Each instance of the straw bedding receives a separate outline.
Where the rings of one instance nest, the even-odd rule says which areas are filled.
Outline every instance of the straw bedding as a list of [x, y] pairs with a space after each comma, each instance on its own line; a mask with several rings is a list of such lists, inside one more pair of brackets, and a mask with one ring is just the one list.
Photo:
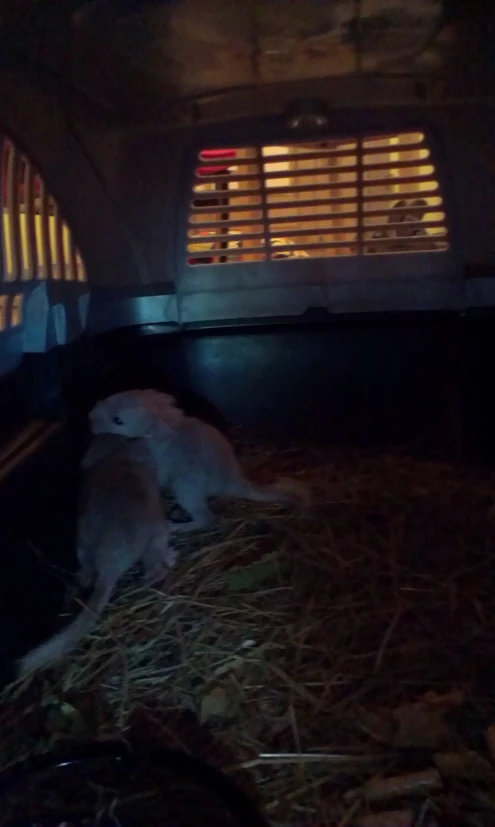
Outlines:
[[[495, 720], [493, 685], [495, 657], [495, 475], [488, 471], [463, 470], [442, 464], [415, 461], [404, 455], [372, 456], [308, 445], [280, 449], [245, 440], [239, 448], [244, 467], [260, 482], [290, 475], [309, 483], [315, 503], [307, 516], [276, 507], [237, 503], [219, 503], [220, 519], [216, 530], [179, 539], [180, 563], [160, 589], [145, 589], [135, 577], [122, 587], [95, 633], [71, 658], [49, 674], [6, 691], [0, 711], [2, 765], [48, 747], [59, 738], [110, 735], [148, 726], [172, 745], [189, 749], [239, 776], [259, 798], [270, 820], [282, 824], [346, 824], [366, 813], [371, 806], [348, 792], [378, 775], [440, 768], [444, 790], [428, 795], [433, 806], [458, 811], [473, 824], [494, 823], [495, 797], [482, 786], [492, 771], [485, 750], [484, 733]], [[457, 755], [455, 796], [451, 787], [452, 754]], [[398, 809], [388, 801], [377, 809]]]

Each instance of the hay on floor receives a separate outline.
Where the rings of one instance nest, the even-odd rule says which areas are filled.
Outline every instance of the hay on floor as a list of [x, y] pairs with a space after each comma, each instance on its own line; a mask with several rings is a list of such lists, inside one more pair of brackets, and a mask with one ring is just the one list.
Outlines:
[[[495, 721], [493, 670], [495, 662], [495, 474], [461, 470], [442, 464], [418, 462], [402, 456], [374, 457], [307, 446], [277, 452], [265, 445], [243, 445], [243, 461], [250, 475], [263, 481], [290, 474], [310, 484], [315, 503], [306, 516], [279, 508], [237, 503], [221, 504], [217, 530], [180, 539], [181, 563], [160, 590], [145, 589], [135, 580], [122, 587], [95, 633], [68, 662], [24, 687], [14, 687], [5, 696], [0, 713], [2, 765], [50, 745], [62, 735], [78, 737], [119, 734], [141, 715], [167, 743], [195, 751], [231, 772], [247, 771], [270, 820], [280, 823], [346, 824], [366, 813], [370, 805], [352, 797], [352, 789], [378, 775], [441, 768], [442, 781], [446, 780], [445, 753], [465, 756], [457, 786], [472, 772], [472, 755], [483, 756], [484, 730]], [[467, 808], [495, 816], [495, 795], [483, 791], [474, 805], [471, 778]], [[446, 800], [448, 787], [429, 796], [434, 806]], [[427, 700], [410, 707], [428, 691]], [[444, 708], [439, 696], [450, 697]], [[398, 809], [389, 802], [380, 809]]]

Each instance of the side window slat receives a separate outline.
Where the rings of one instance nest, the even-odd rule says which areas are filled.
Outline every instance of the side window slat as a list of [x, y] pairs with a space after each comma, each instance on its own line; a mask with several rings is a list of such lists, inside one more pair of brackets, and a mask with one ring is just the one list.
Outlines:
[[425, 135], [420, 132], [342, 138], [312, 143], [202, 150], [198, 155], [190, 203], [186, 250], [188, 265], [215, 264], [301, 258], [326, 258], [399, 253], [446, 252], [449, 248], [449, 235], [440, 186]]
[[2, 158], [2, 204], [3, 208], [2, 237], [4, 256], [4, 281], [57, 279], [86, 282], [86, 274], [80, 253], [72, 238], [72, 234], [54, 199], [47, 191], [45, 183], [28, 158], [22, 154], [11, 140], [4, 140]]

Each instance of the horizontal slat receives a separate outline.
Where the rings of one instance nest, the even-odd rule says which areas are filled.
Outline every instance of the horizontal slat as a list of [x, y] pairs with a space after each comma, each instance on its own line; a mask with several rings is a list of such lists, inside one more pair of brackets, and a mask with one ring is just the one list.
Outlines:
[[423, 235], [405, 236], [397, 236], [391, 234], [385, 237], [379, 238], [372, 238], [366, 233], [362, 240], [363, 244], [374, 246], [386, 245], [399, 246], [408, 245], [410, 241], [417, 245], [427, 245], [436, 242], [445, 242], [449, 236], [446, 230], [442, 232], [438, 232], [433, 235], [427, 234]]
[[[313, 223], [317, 222], [338, 220], [343, 217], [352, 218], [358, 215], [357, 211], [350, 213], [331, 213], [315, 215], [301, 216], [292, 216], [285, 218], [270, 217], [267, 219], [270, 225], [277, 224], [277, 225]], [[224, 221], [197, 223], [190, 225], [190, 229], [205, 231], [219, 229], [227, 229], [232, 228], [232, 232], [238, 228], [246, 227], [250, 227], [258, 224], [262, 224], [261, 219], [253, 220], [255, 219], [235, 220], [229, 221]]]
[[449, 249], [449, 244], [437, 245], [433, 245], [421, 248], [407, 247], [404, 245], [392, 247], [381, 247], [383, 248], [374, 247], [371, 249], [363, 248], [363, 256], [390, 255], [418, 255], [423, 253], [436, 254], [446, 253]]
[[[200, 260], [211, 258], [225, 258], [238, 259], [241, 251], [229, 250], [222, 250], [220, 251], [211, 251], [198, 253], [198, 252], [188, 252], [188, 258]], [[256, 248], [244, 248], [242, 251], [242, 255], [257, 255], [259, 260], [266, 261], [267, 257], [264, 249]]]
[[444, 215], [443, 211], [441, 209], [441, 202], [440, 204], [431, 206], [429, 205], [415, 207], [407, 206], [408, 205], [399, 207], [395, 206], [388, 209], [379, 208], [375, 210], [365, 211], [364, 216], [364, 220], [374, 219], [379, 217], [392, 216], [397, 216], [402, 214], [409, 215], [416, 215], [421, 216], [425, 213], [433, 212], [435, 213], [440, 212]]
[[[375, 151], [379, 152], [384, 150], [393, 149], [391, 150], [401, 149], [409, 151], [418, 149], [425, 145], [425, 136], [421, 133], [392, 133], [379, 136], [360, 138], [360, 142], [364, 152]], [[399, 139], [400, 143], [394, 144], [384, 143]], [[370, 142], [375, 144], [379, 142], [380, 146], [369, 147]]]
[[[349, 155], [360, 151], [362, 155], [381, 155], [390, 152], [402, 154], [429, 148], [425, 144], [423, 139], [414, 143], [384, 144], [378, 147], [369, 147], [363, 146], [359, 150], [355, 140], [343, 141], [334, 147], [320, 148], [311, 151], [298, 153], [291, 151], [291, 146], [287, 145], [289, 149], [288, 153], [273, 155], [261, 155], [262, 164], [273, 163], [281, 163], [289, 161], [310, 161]], [[218, 168], [255, 164], [259, 161], [256, 153], [253, 149], [253, 155], [229, 159], [225, 158], [205, 159], [199, 158], [196, 168], [203, 167]], [[399, 137], [402, 141], [402, 136], [392, 135], [387, 140]], [[384, 141], [386, 139], [375, 139]], [[247, 148], [243, 148], [244, 153]]]
[[[433, 176], [434, 174], [434, 167], [430, 160], [425, 158], [426, 159], [418, 159], [407, 161], [392, 161], [382, 162], [375, 164], [363, 164], [363, 168], [364, 174], [371, 172], [380, 171], [396, 170], [416, 168], [420, 169], [425, 166], [432, 167], [432, 171], [424, 175]], [[335, 171], [339, 172], [342, 167], [338, 167]]]
[[360, 183], [363, 190], [371, 186], [378, 186], [389, 183], [393, 185], [398, 185], [410, 183], [437, 183], [434, 170], [428, 173], [420, 171], [420, 167], [416, 166], [419, 171], [415, 174], [404, 175], [402, 174], [393, 175], [389, 174], [397, 171], [393, 166], [385, 168], [382, 170], [374, 169], [367, 172], [373, 173], [373, 178], [364, 177]]
[[414, 230], [421, 229], [445, 227], [445, 220], [431, 220], [433, 221], [410, 222], [398, 221], [372, 225], [364, 225], [362, 229], [367, 232], [394, 231], [398, 230], [405, 232], [409, 229]]
[[366, 238], [362, 239], [363, 246], [382, 248], [382, 246], [395, 248], [400, 247], [409, 247], [411, 243], [413, 247], [425, 248], [438, 243], [444, 244], [449, 241], [447, 232], [441, 234], [406, 237], [392, 237], [377, 239]]
[[237, 169], [239, 174], [246, 172], [260, 169], [259, 161], [255, 158], [249, 159], [244, 158], [227, 162], [203, 165], [198, 165], [195, 169], [194, 176], [206, 182], [216, 175], [223, 175], [228, 174], [225, 170], [233, 171], [229, 174], [236, 174]]
[[[323, 175], [354, 172], [358, 175], [359, 165], [357, 159], [351, 163], [344, 164], [333, 167], [323, 168], [311, 167], [313, 168], [295, 170], [291, 169], [275, 171], [265, 171], [262, 175], [260, 171], [235, 174], [226, 173], [218, 176], [211, 175], [195, 177], [194, 192], [197, 186], [202, 186], [206, 183], [215, 184], [230, 183], [243, 183], [249, 181], [267, 181], [288, 178], [301, 178], [308, 177], [312, 178]], [[417, 168], [424, 166], [432, 166], [431, 163], [427, 163], [428, 159], [414, 160], [390, 161], [373, 164], [363, 164], [363, 173]], [[434, 170], [423, 175], [434, 176]]]
[[321, 148], [309, 152], [299, 153], [290, 152], [286, 154], [274, 155], [262, 155], [263, 163], [272, 162], [283, 162], [284, 159], [299, 160], [309, 160], [332, 157], [346, 156], [350, 154], [360, 153], [362, 155], [379, 155], [394, 152], [408, 153], [412, 151], [418, 151], [421, 149], [427, 149], [423, 141], [414, 144], [388, 144], [378, 147], [372, 147], [358, 146], [357, 142], [349, 141], [340, 143], [337, 147], [327, 149]]
[[217, 147], [210, 149], [204, 149], [199, 152], [197, 158], [197, 165], [204, 166], [213, 166], [219, 164], [224, 166], [230, 163], [235, 163], [239, 160], [257, 160], [257, 152], [255, 147], [248, 146], [246, 147], [235, 147], [230, 151], [237, 152], [248, 153], [247, 157], [241, 159], [234, 157], [221, 157], [221, 156], [212, 158], [203, 156], [205, 152], [209, 152], [228, 151], [226, 150], [222, 150]]
[[[341, 230], [330, 233], [333, 236], [354, 235], [357, 239], [345, 240], [333, 240], [313, 242], [306, 243], [302, 241], [302, 236], [308, 236], [308, 232], [300, 233], [302, 232], [287, 233], [283, 240], [289, 242], [294, 238], [300, 237], [301, 239], [297, 245], [298, 248], [305, 249], [310, 249], [316, 246], [329, 247], [333, 246], [334, 244], [344, 246], [355, 244], [358, 240], [358, 233], [351, 228], [348, 230]], [[425, 235], [420, 236], [394, 237], [379, 239], [366, 239], [365, 244], [372, 244], [376, 241], [378, 245], [383, 243], [402, 244], [408, 244], [410, 240], [415, 243], [435, 241], [436, 240], [443, 241], [447, 235], [446, 228], [443, 233], [438, 233], [433, 236]], [[282, 245], [276, 245], [276, 249], [285, 249]], [[310, 235], [324, 235], [321, 233], [313, 233]], [[272, 236], [271, 241], [277, 238], [277, 236]], [[294, 245], [290, 245], [287, 249], [291, 249]]]
[[[447, 249], [448, 245], [444, 238], [439, 238], [437, 242], [433, 237], [429, 238], [421, 237], [419, 238], [395, 239], [364, 242], [364, 246], [368, 249], [388, 251], [398, 247], [410, 249], [432, 248], [438, 244], [442, 244], [442, 249]], [[357, 248], [358, 243], [355, 239], [350, 241], [341, 241], [293, 245], [278, 245], [268, 248], [269, 257], [273, 258], [277, 253], [286, 252], [303, 252], [323, 250], [337, 250], [345, 248]], [[197, 259], [215, 257], [230, 258], [234, 259], [238, 257], [241, 251], [231, 249], [197, 254], [189, 256]], [[242, 255], [257, 254], [261, 255], [265, 252], [258, 247], [252, 248], [242, 248]], [[261, 260], [268, 260], [265, 254]]]
[[[332, 222], [340, 219], [345, 214], [334, 213], [295, 218], [291, 216], [289, 219], [269, 218], [266, 220], [270, 227], [282, 225], [282, 229], [275, 232], [289, 232], [290, 228], [285, 227], [288, 224], [306, 225], [306, 233], [315, 223], [328, 222], [330, 228]], [[263, 227], [261, 220], [256, 221], [252, 220], [241, 222], [219, 222], [206, 224], [198, 224], [192, 225], [195, 231], [199, 230], [205, 231], [217, 229], [222, 230], [227, 230], [232, 227], [231, 237], [243, 235], [242, 228], [238, 233], [237, 228], [257, 226]], [[358, 212], [346, 214], [347, 218], [357, 218]], [[199, 238], [199, 236], [193, 236], [189, 234], [188, 238]]]
[[[202, 186], [206, 183], [213, 184], [241, 184], [249, 182], [257, 184], [256, 190], [262, 182], [266, 182], [290, 178], [290, 179], [313, 178], [324, 176], [331, 174], [348, 174], [353, 171], [357, 178], [358, 170], [358, 165], [356, 161], [354, 163], [337, 167], [330, 167], [326, 169], [321, 169], [315, 168], [300, 170], [295, 170], [289, 169], [271, 172], [266, 171], [263, 175], [258, 172], [233, 175], [227, 174], [218, 176], [196, 177], [193, 190], [195, 192], [202, 192], [196, 188]], [[389, 164], [386, 169], [395, 169], [398, 164]], [[418, 162], [415, 162], [413, 166], [418, 166]], [[230, 190], [224, 190], [220, 192], [230, 192]], [[307, 186], [311, 187], [313, 186], [310, 182]], [[210, 191], [211, 194], [216, 191]]]
[[[326, 221], [332, 222], [341, 220], [358, 219], [359, 213], [357, 209], [351, 212], [331, 213], [307, 216], [292, 216], [289, 218], [268, 218], [270, 226], [281, 224], [283, 226], [290, 223], [299, 225], [306, 222], [319, 223]], [[400, 211], [392, 209], [370, 215], [364, 217], [363, 224], [363, 228], [368, 229], [378, 229], [385, 226], [389, 229], [395, 227], [404, 227], [416, 222], [408, 221], [401, 221], [397, 214]], [[427, 221], [418, 221], [417, 225], [423, 227], [429, 227], [442, 226], [445, 222], [445, 217], [434, 219]], [[437, 212], [437, 210], [433, 210], [424, 207], [417, 209], [415, 213], [419, 218], [426, 212]], [[388, 221], [380, 224], [374, 223], [377, 219], [388, 218], [398, 218], [398, 221]], [[412, 211], [402, 210], [402, 214], [413, 215]], [[287, 228], [284, 232], [291, 232]]]
[[259, 160], [255, 155], [251, 158], [244, 158], [233, 159], [229, 161], [223, 161], [215, 159], [215, 162], [198, 164], [197, 168], [202, 167], [230, 167], [263, 163], [263, 165], [274, 163], [284, 163], [288, 161], [314, 161], [328, 159], [342, 156], [346, 156], [357, 151], [355, 148], [346, 150], [339, 149], [335, 150], [319, 150], [301, 153], [293, 153], [274, 155], [263, 155]]
[[[210, 176], [202, 178], [196, 178], [194, 185], [194, 192], [197, 192], [196, 187], [204, 185], [204, 183], [219, 184], [238, 184], [250, 182], [259, 184], [273, 180], [287, 179], [314, 178], [320, 176], [324, 176], [335, 173], [345, 173], [354, 172], [357, 177], [358, 169], [358, 164], [354, 163], [351, 165], [322, 169], [315, 168], [300, 170], [295, 170], [289, 169], [271, 172], [266, 172], [262, 175], [260, 172], [235, 175]], [[312, 183], [307, 185], [312, 188]], [[393, 164], [391, 168], [395, 168]]]
[[207, 237], [203, 236], [197, 236], [189, 237], [188, 245], [234, 242], [238, 242], [254, 240], [259, 238], [263, 239], [263, 225], [260, 225], [259, 229], [257, 232], [242, 234], [229, 234], [215, 235]]
[[[239, 167], [257, 166], [271, 164], [285, 164], [289, 161], [322, 161], [326, 159], [331, 160], [342, 156], [346, 157], [358, 151], [355, 149], [348, 149], [335, 152], [326, 152], [323, 150], [320, 152], [310, 152], [292, 153], [281, 155], [264, 155], [259, 159], [254, 155], [250, 158], [233, 158], [229, 161], [217, 159], [203, 163], [199, 163], [196, 168], [196, 174], [200, 175], [199, 170], [207, 168], [214, 169], [221, 169]], [[207, 173], [203, 178], [207, 179], [210, 177]], [[381, 155], [388, 150], [380, 150]]]
[[381, 250], [392, 250], [396, 249], [399, 253], [399, 248], [412, 248], [420, 250], [423, 249], [428, 249], [439, 246], [443, 249], [448, 249], [448, 240], [444, 237], [435, 238], [433, 235], [428, 238], [418, 236], [413, 238], [399, 238], [381, 239], [376, 241], [366, 240], [363, 245], [366, 249]]
[[[363, 207], [365, 215], [374, 215], [384, 209], [379, 206], [375, 209], [366, 209], [385, 202], [395, 202], [406, 198], [435, 197], [442, 201], [438, 193], [438, 187], [437, 190], [419, 192], [415, 189], [405, 192], [368, 195], [363, 199]], [[352, 204], [356, 202], [356, 197], [347, 195], [333, 196], [327, 199], [290, 200], [270, 202], [268, 206], [269, 211], [275, 210], [288, 209], [294, 210], [302, 208], [309, 208], [317, 206], [328, 206], [334, 204]], [[432, 207], [428, 207], [428, 211], [437, 211], [439, 204]], [[414, 208], [405, 208], [406, 212]]]
[[[306, 152], [297, 153], [290, 150], [290, 145], [288, 153], [273, 155], [260, 155], [259, 158], [255, 152], [252, 156], [227, 159], [200, 160], [196, 167], [221, 167], [262, 163], [265, 164], [287, 162], [287, 160], [310, 161], [336, 157], [352, 153], [357, 152], [357, 144], [354, 142], [353, 146], [350, 146], [351, 142], [348, 144], [342, 144], [337, 147], [321, 148]], [[343, 146], [349, 146], [345, 150]]]
[[[251, 160], [244, 160], [228, 164], [218, 165], [208, 165], [208, 167], [197, 167], [195, 171], [195, 179], [205, 183], [211, 182], [216, 175], [221, 176], [222, 181], [235, 175], [256, 174], [260, 174], [261, 169], [256, 159]], [[203, 172], [204, 169], [212, 170], [208, 172]]]
[[[439, 244], [446, 246], [447, 232], [433, 236], [417, 236], [401, 238], [377, 239], [367, 239], [362, 242], [366, 248], [381, 249], [385, 250], [400, 247], [410, 247], [419, 248]], [[266, 249], [272, 256], [278, 252], [308, 251], [322, 249], [337, 249], [349, 247], [357, 247], [358, 241], [358, 238], [307, 243], [271, 245]], [[229, 249], [209, 251], [188, 251], [193, 258], [228, 257], [234, 258], [241, 255], [256, 254], [261, 254], [265, 253], [265, 247], [261, 245], [256, 247], [244, 247], [240, 250]], [[333, 235], [344, 235], [343, 231]], [[291, 241], [289, 236], [286, 241]]]
[[279, 252], [287, 252], [299, 250], [304, 251], [322, 249], [336, 249], [357, 245], [357, 240], [344, 240], [340, 241], [332, 241], [308, 243], [301, 243], [297, 246], [293, 244], [281, 245], [274, 245], [267, 248], [255, 247], [245, 247], [241, 250], [227, 249], [223, 250], [207, 251], [196, 253], [189, 252], [190, 257], [197, 258], [220, 257], [228, 256], [233, 257], [237, 257], [242, 251], [242, 255], [265, 253], [267, 251], [273, 254]]
[[[303, 185], [285, 186], [266, 190], [269, 205], [273, 203], [269, 200], [271, 195], [277, 195], [294, 194], [298, 192], [310, 192], [340, 190], [355, 184], [355, 182], [349, 182], [349, 184], [335, 183], [328, 183], [312, 185], [308, 184]], [[215, 196], [224, 200], [231, 198], [243, 198], [260, 196], [260, 189], [252, 188], [254, 189], [235, 190], [229, 191], [221, 196], [216, 193], [206, 193], [194, 192], [194, 201], [210, 200]], [[347, 195], [348, 200], [351, 196]], [[291, 177], [286, 175], [285, 177]]]
[[[196, 176], [193, 187], [193, 192], [198, 192], [197, 187], [206, 184], [226, 184], [243, 183], [247, 181], [254, 181], [259, 184], [262, 178], [261, 173], [257, 171], [254, 173], [248, 173], [237, 175], [233, 175], [226, 173], [222, 175], [201, 176]], [[210, 197], [215, 194], [215, 190], [209, 190]], [[283, 177], [289, 177], [288, 171], [286, 171]], [[227, 191], [220, 190], [222, 193]]]
[[[190, 216], [200, 215], [205, 215], [209, 213], [221, 213], [226, 211], [224, 207], [220, 206], [204, 206], [199, 207], [192, 204], [190, 206]], [[235, 212], [261, 212], [261, 195], [259, 195], [259, 205], [255, 204], [254, 205], [248, 204], [241, 205], [231, 204], [228, 205], [228, 213]]]
[[[340, 149], [330, 152], [312, 152], [297, 154], [287, 154], [275, 156], [263, 156], [263, 164], [306, 161], [315, 161], [328, 159], [336, 161], [340, 158], [346, 158], [351, 155], [370, 156], [378, 156], [391, 153], [398, 154], [399, 158], [404, 155], [408, 154], [412, 151], [417, 152], [428, 148], [421, 145], [412, 147], [401, 145], [391, 145], [377, 148], [364, 149], [360, 150], [356, 147], [347, 149]], [[234, 161], [232, 165], [243, 162]], [[335, 165], [336, 169], [340, 168], [340, 165]], [[428, 157], [430, 154], [428, 150]]]
[[[356, 209], [350, 211], [300, 214], [299, 212], [292, 215], [279, 217], [268, 217], [270, 224], [299, 224], [307, 222], [317, 222], [356, 218], [360, 214], [356, 205]], [[382, 209], [374, 211], [365, 212], [363, 218], [363, 227], [370, 227], [379, 226], [368, 222], [379, 218], [394, 217], [400, 214], [415, 215], [420, 217], [426, 212], [442, 212], [442, 221], [446, 220], [445, 215], [439, 205], [422, 207], [395, 207], [386, 210]], [[190, 223], [189, 227], [195, 231], [220, 229], [232, 227], [233, 230], [245, 226], [252, 226], [261, 222], [261, 218], [239, 219], [234, 218], [207, 222], [198, 222]], [[298, 209], [301, 202], [294, 203], [294, 209]]]
[[260, 189], [253, 189], [222, 191], [210, 191], [200, 192], [194, 191], [194, 202], [208, 201], [214, 198], [219, 201], [227, 201], [231, 198], [236, 198], [252, 196], [252, 197], [256, 196], [260, 197]]
[[[289, 241], [294, 238], [300, 238], [302, 243], [302, 238], [307, 237], [322, 236], [327, 235], [332, 236], [357, 235], [357, 224], [353, 227], [339, 227], [335, 228], [329, 227], [323, 229], [313, 228], [311, 231], [309, 228], [298, 230], [285, 231], [283, 235], [279, 232], [271, 230], [270, 234], [270, 238], [272, 241], [279, 238]], [[324, 244], [328, 242], [316, 242]]]
[[[306, 228], [294, 230], [279, 231], [271, 228], [269, 237], [272, 241], [280, 237], [289, 240], [296, 238], [310, 238], [316, 236], [329, 235], [333, 237], [349, 235], [357, 235], [358, 228], [357, 221], [354, 226], [346, 227]], [[262, 227], [255, 233], [236, 235], [218, 235], [207, 238], [190, 237], [187, 248], [191, 252], [196, 252], [193, 248], [200, 244], [209, 244], [213, 245], [233, 243], [243, 244], [249, 241], [260, 240], [260, 246], [264, 246], [263, 228]], [[391, 239], [408, 239], [412, 237], [428, 238], [427, 235], [417, 236], [407, 235], [407, 225], [403, 224], [392, 225], [386, 224], [363, 229], [366, 235], [378, 232], [383, 232], [393, 234], [375, 239], [365, 239], [380, 242]], [[444, 231], [436, 233], [436, 237], [443, 238], [447, 233], [447, 229], [442, 222], [433, 222], [412, 228], [412, 232], [419, 230], [436, 229]], [[396, 234], [396, 228], [401, 228], [404, 235]]]
[[[212, 169], [217, 167], [222, 168], [243, 165], [278, 163], [297, 160], [298, 161], [310, 161], [349, 155], [358, 151], [356, 142], [351, 146], [351, 141], [347, 144], [343, 143], [337, 147], [321, 148], [306, 152], [297, 153], [290, 150], [290, 145], [288, 153], [268, 155], [268, 154], [258, 156], [256, 152], [251, 155], [228, 159], [217, 158], [213, 159], [199, 159], [195, 169], [211, 167]], [[370, 154], [375, 151], [382, 153], [388, 149], [386, 146], [384, 149], [376, 150], [370, 150]]]
[[[347, 194], [328, 198], [282, 201], [269, 203], [268, 208], [269, 213], [273, 210], [296, 209], [329, 206], [336, 204], [352, 203], [354, 199]], [[411, 197], [432, 197], [439, 198], [440, 204], [428, 207], [428, 211], [437, 211], [443, 202], [436, 189], [432, 191], [435, 195], [429, 196], [427, 191], [422, 192], [412, 191], [408, 193], [393, 193], [374, 195], [367, 195], [363, 204], [366, 215], [383, 211], [379, 206], [377, 210], [366, 210], [366, 207], [386, 201], [391, 202], [402, 199], [407, 196]], [[191, 217], [201, 217], [208, 214], [228, 211], [229, 213], [236, 212], [261, 212], [261, 203], [254, 205], [228, 205], [228, 209], [216, 207], [191, 207]], [[415, 208], [408, 207], [404, 208], [395, 208], [412, 212]], [[343, 212], [338, 215], [343, 216]]]
[[[393, 186], [405, 186], [423, 184], [421, 185], [429, 184], [435, 188], [419, 192], [417, 191], [411, 191], [411, 193], [393, 193], [394, 197], [398, 200], [409, 194], [415, 197], [425, 197], [427, 192], [433, 192], [439, 188], [437, 179], [429, 175], [422, 176], [396, 177], [384, 179], [378, 179], [374, 181], [367, 181], [363, 182], [363, 191], [364, 201], [368, 200], [367, 191], [372, 188], [382, 186], [386, 182]], [[381, 199], [383, 200], [385, 196], [381, 195]]]
[[[261, 217], [257, 218], [241, 219], [227, 219], [208, 222], [193, 222], [189, 221], [189, 231], [193, 230], [197, 232], [203, 230], [207, 231], [210, 230], [232, 227], [232, 230], [246, 226], [250, 227], [259, 223], [262, 221]], [[292, 217], [291, 221], [295, 221]]]
[[[356, 189], [357, 182], [331, 182], [312, 185], [308, 184], [283, 186], [271, 189], [267, 188], [266, 193], [268, 205], [273, 207], [274, 202], [269, 198], [274, 195], [293, 195], [300, 192], [324, 192], [351, 188]], [[382, 186], [386, 180], [393, 186], [405, 186], [411, 184], [430, 183], [438, 188], [438, 182], [429, 175], [425, 176], [396, 177], [385, 179], [381, 178], [374, 181], [366, 181], [362, 187], [366, 201], [366, 191], [375, 187]], [[231, 198], [250, 197], [256, 196], [260, 193], [258, 189], [233, 190], [226, 193], [194, 192], [194, 201], [211, 200], [213, 196], [227, 201]], [[380, 199], [384, 200], [386, 196], [382, 194]], [[346, 200], [351, 200], [349, 193]], [[416, 193], [418, 196], [425, 193]]]
[[310, 250], [325, 249], [337, 249], [356, 245], [358, 240], [327, 241], [323, 242], [299, 243], [298, 245], [291, 244], [285, 245], [277, 245], [271, 246], [267, 249], [273, 254], [280, 252], [287, 252], [299, 250], [306, 252]]
[[[194, 237], [189, 239], [188, 250], [190, 245], [216, 243], [239, 242], [250, 241], [260, 239], [264, 244], [263, 229], [261, 225], [259, 232], [250, 234], [228, 235], [218, 235], [207, 238]], [[283, 232], [283, 238], [320, 236], [326, 233], [333, 236], [356, 233], [357, 229], [357, 223], [356, 226], [347, 228], [343, 227], [334, 228], [330, 227], [322, 229], [308, 227], [304, 229], [292, 230]], [[273, 240], [280, 237], [281, 232], [270, 229], [269, 237]]]

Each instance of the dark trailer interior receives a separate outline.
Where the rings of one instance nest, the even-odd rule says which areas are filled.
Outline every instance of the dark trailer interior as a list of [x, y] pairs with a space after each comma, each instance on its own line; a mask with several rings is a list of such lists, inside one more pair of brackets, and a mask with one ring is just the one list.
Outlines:
[[[391, 455], [425, 468], [453, 467], [460, 479], [486, 479], [486, 509], [491, 510], [495, 409], [493, 386], [495, 279], [495, 101], [494, 13], [488, 0], [343, 1], [267, 0], [231, 3], [214, 0], [0, 0], [0, 124], [3, 207], [0, 266], [0, 658], [4, 682], [12, 675], [13, 660], [53, 632], [75, 562], [74, 541], [80, 458], [89, 441], [87, 414], [97, 400], [120, 390], [152, 387], [175, 394], [186, 412], [205, 419], [233, 436], [259, 440], [265, 453], [308, 451], [374, 462]], [[475, 642], [465, 653], [472, 673], [491, 682], [485, 650], [477, 657]], [[489, 522], [479, 521], [477, 538], [493, 549]], [[435, 576], [446, 577], [449, 549], [438, 549], [446, 558]]]

